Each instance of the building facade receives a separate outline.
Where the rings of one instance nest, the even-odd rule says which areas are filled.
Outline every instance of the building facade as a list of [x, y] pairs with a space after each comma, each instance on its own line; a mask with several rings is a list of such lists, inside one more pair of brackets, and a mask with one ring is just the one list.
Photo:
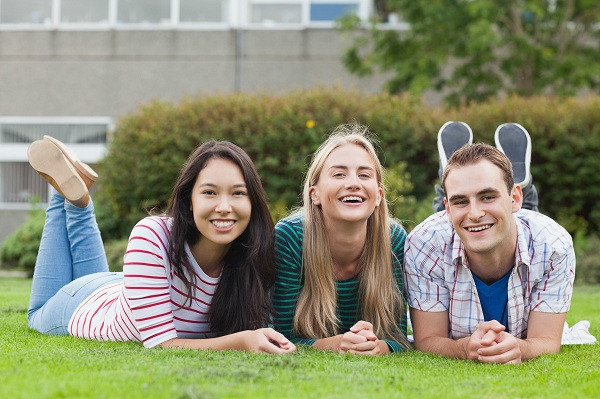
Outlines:
[[[371, 92], [380, 90], [384, 81], [384, 75], [358, 79], [346, 71], [341, 61], [341, 53], [351, 43], [352, 37], [335, 29], [335, 20], [350, 12], [366, 21], [373, 12], [373, 0], [0, 0], [0, 243], [24, 221], [31, 201], [47, 202], [49, 187], [26, 163], [26, 149], [30, 142], [50, 134], [71, 145], [85, 162], [94, 163], [102, 158], [110, 132], [119, 117], [154, 99], [177, 101], [189, 95], [241, 92], [280, 92], [317, 86], [340, 86]], [[403, 29], [401, 23], [392, 28]]]

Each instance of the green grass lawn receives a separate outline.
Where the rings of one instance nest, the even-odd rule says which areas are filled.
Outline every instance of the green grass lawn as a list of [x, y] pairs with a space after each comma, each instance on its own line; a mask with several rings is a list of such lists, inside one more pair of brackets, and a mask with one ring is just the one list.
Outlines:
[[[497, 398], [532, 397], [551, 398], [600, 397], [600, 345], [565, 346], [560, 354], [543, 356], [521, 365], [487, 365], [451, 359], [416, 352], [372, 358], [321, 352], [301, 347], [297, 353], [283, 356], [229, 352], [197, 351], [177, 349], [146, 349], [136, 343], [96, 342], [69, 337], [50, 337], [28, 330], [26, 323], [26, 311], [31, 280], [14, 278], [0, 278], [0, 398], [133, 398], [298, 397], [362, 398], [369, 397], [412, 397], [427, 398], [478, 397]], [[582, 319], [591, 320], [591, 333], [600, 338], [600, 286], [576, 286], [568, 320], [570, 324]]]

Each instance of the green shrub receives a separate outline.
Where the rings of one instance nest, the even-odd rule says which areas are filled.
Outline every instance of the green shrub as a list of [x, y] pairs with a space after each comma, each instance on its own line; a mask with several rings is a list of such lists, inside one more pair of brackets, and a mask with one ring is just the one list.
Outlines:
[[119, 272], [123, 270], [123, 258], [127, 247], [128, 241], [127, 239], [120, 239], [118, 240], [113, 240], [105, 242], [104, 246], [109, 267], [110, 271], [115, 271]]
[[577, 283], [600, 284], [600, 237], [596, 233], [586, 237], [581, 234], [577, 234], [574, 241], [577, 261], [576, 260], [576, 267], [575, 280]]
[[[382, 94], [364, 94], [352, 91], [315, 89], [281, 95], [241, 94], [188, 98], [177, 104], [156, 101], [142, 107], [119, 122], [109, 145], [109, 152], [100, 166], [102, 189], [95, 198], [98, 220], [106, 238], [119, 238], [127, 236], [134, 224], [153, 208], [160, 210], [165, 208], [174, 181], [183, 162], [196, 146], [209, 139], [230, 140], [244, 148], [255, 162], [270, 200], [273, 215], [278, 218], [299, 204], [302, 180], [312, 153], [336, 125], [352, 121], [368, 125], [377, 136], [380, 158], [390, 174], [399, 173], [411, 183], [401, 190], [401, 197], [390, 198], [394, 216], [401, 220], [418, 221], [415, 212], [432, 212], [425, 206], [430, 200], [438, 168], [436, 137], [439, 128], [446, 120], [463, 120], [473, 127], [476, 141], [492, 143], [496, 126], [507, 121], [517, 121], [529, 130], [533, 140], [532, 171], [540, 196], [540, 210], [556, 219], [570, 231], [598, 232], [600, 228], [600, 176], [597, 165], [597, 155], [600, 151], [600, 97], [565, 99], [538, 97], [528, 99], [516, 97], [465, 106], [458, 109], [428, 108], [415, 98]], [[405, 170], [394, 170], [401, 162], [406, 165]]]
[[36, 260], [45, 220], [45, 211], [35, 208], [30, 212], [24, 224], [4, 241], [0, 250], [0, 260], [2, 267], [9, 268], [18, 268], [28, 272], [32, 275]]
[[[22, 226], [5, 240], [0, 250], [0, 266], [4, 268], [16, 268], [26, 271], [31, 276], [33, 272], [35, 265], [45, 220], [45, 211], [40, 209], [33, 209]], [[104, 246], [110, 271], [122, 271], [123, 263], [123, 258], [127, 245], [127, 239], [107, 241]]]

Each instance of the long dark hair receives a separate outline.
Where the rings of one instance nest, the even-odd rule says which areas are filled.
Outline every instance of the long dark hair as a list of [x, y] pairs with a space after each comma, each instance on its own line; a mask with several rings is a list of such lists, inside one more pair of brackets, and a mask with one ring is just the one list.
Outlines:
[[187, 298], [191, 303], [195, 290], [196, 277], [185, 253], [185, 243], [191, 246], [200, 239], [200, 233], [196, 227], [191, 209], [191, 196], [193, 187], [200, 172], [210, 159], [226, 159], [238, 166], [244, 178], [251, 204], [251, 215], [249, 223], [244, 232], [233, 241], [223, 260], [223, 266], [219, 283], [212, 300], [208, 316], [212, 332], [218, 335], [224, 335], [248, 329], [254, 329], [267, 326], [271, 310], [270, 291], [274, 283], [275, 273], [273, 222], [268, 209], [266, 196], [256, 169], [250, 158], [241, 148], [227, 141], [209, 141], [199, 146], [190, 156], [182, 168], [175, 184], [166, 212], [173, 219], [169, 249], [169, 260], [174, 270], [182, 279], [187, 289]]

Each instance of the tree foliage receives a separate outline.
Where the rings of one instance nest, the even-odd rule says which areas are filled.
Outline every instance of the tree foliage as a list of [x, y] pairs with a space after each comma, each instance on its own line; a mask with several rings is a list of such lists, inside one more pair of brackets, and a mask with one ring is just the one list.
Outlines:
[[[359, 75], [371, 74], [375, 66], [393, 73], [386, 87], [392, 93], [407, 91], [418, 93], [431, 89], [445, 92], [447, 101], [454, 104], [464, 101], [480, 101], [501, 93], [518, 94], [524, 96], [539, 94], [572, 95], [582, 88], [597, 91], [600, 86], [600, 2], [593, 0], [390, 0], [377, 2], [376, 12], [396, 13], [411, 26], [405, 30], [384, 29], [377, 23], [388, 17], [383, 15], [372, 23], [370, 31], [356, 35], [353, 45], [345, 52], [344, 63], [350, 71]], [[340, 22], [342, 29], [356, 29], [361, 22], [355, 17], [349, 17]]]

